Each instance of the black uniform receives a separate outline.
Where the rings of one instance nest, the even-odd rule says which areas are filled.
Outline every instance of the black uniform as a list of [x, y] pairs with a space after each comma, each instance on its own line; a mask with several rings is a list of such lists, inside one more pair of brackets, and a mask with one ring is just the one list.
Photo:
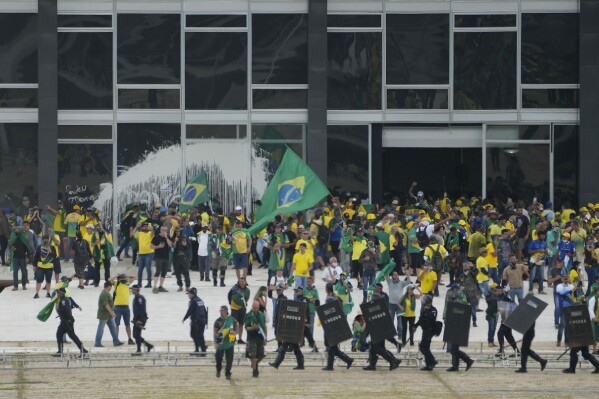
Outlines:
[[[277, 356], [274, 362], [269, 364], [274, 367], [278, 368], [285, 358], [286, 352], [293, 350], [296, 358], [297, 364], [298, 365], [294, 368], [299, 370], [304, 369], [304, 357], [301, 351], [299, 344], [295, 343], [282, 342], [278, 342]], [[283, 295], [277, 297], [277, 323], [278, 321], [278, 306], [280, 305], [280, 301], [287, 298]], [[276, 323], [275, 325], [275, 336], [276, 334]], [[306, 329], [304, 326], [304, 335]], [[314, 342], [312, 339], [312, 343]]]
[[[393, 370], [398, 367], [401, 362], [400, 360], [395, 358], [393, 354], [385, 348], [385, 341], [389, 341], [397, 346], [398, 344], [394, 337], [388, 337], [381, 341], [377, 342], [371, 341], [369, 349], [369, 365], [363, 368], [365, 370], [375, 370], [379, 355], [390, 363], [390, 370]], [[374, 293], [371, 300], [376, 300], [381, 298], [385, 299], [388, 309], [389, 300], [387, 294], [382, 292], [378, 293]], [[370, 334], [368, 324], [362, 334], [361, 338], [362, 343], [366, 341], [366, 337]]]
[[[498, 353], [503, 355], [504, 351], [504, 345], [506, 340], [515, 352], [519, 352], [517, 347], [516, 342], [513, 336], [512, 329], [503, 323], [504, 319], [504, 315], [502, 313], [502, 323], [499, 328], [497, 334], [499, 344], [499, 348]], [[512, 302], [511, 298], [506, 294], [503, 294], [497, 297], [497, 301], [503, 301]]]
[[520, 371], [522, 372], [526, 371], [527, 365], [527, 361], [529, 356], [540, 363], [543, 371], [548, 360], [543, 359], [535, 352], [531, 348], [531, 344], [535, 336], [535, 323], [530, 327], [523, 336], [521, 350], [521, 367]]
[[207, 349], [204, 338], [204, 332], [207, 321], [207, 311], [204, 302], [199, 297], [195, 296], [189, 302], [188, 310], [183, 320], [184, 321], [190, 318], [191, 322], [190, 331], [190, 337], [194, 340], [195, 348], [195, 352], [199, 352], [200, 347], [205, 355], [206, 349]]
[[419, 347], [420, 352], [424, 355], [426, 367], [423, 369], [432, 370], [437, 363], [430, 349], [431, 340], [434, 334], [433, 332], [437, 316], [437, 310], [434, 306], [430, 308], [422, 307], [419, 319], [413, 328], [422, 327], [422, 338]]
[[[306, 338], [308, 342], [310, 347], [316, 349], [313, 351], [317, 352], [315, 340], [314, 340], [312, 332], [309, 325], [305, 324], [304, 325], [304, 330], [303, 334], [305, 338]], [[307, 322], [309, 319], [308, 315], [309, 309], [309, 302], [307, 298], [303, 296], [297, 298], [297, 301], [304, 302], [306, 303], [306, 313], [305, 317]], [[319, 302], [315, 304], [317, 305], [315, 306], [319, 306]]]
[[580, 351], [583, 357], [583, 358], [590, 362], [595, 368], [595, 371], [592, 373], [599, 373], [599, 362], [589, 351], [588, 346], [584, 346], [580, 347], [572, 347], [570, 350], [570, 364], [569, 368], [563, 371], [569, 373], [574, 373], [579, 359], [578, 354]]
[[72, 298], [68, 298], [64, 296], [58, 299], [57, 303], [56, 310], [60, 319], [60, 323], [57, 330], [56, 335], [58, 347], [58, 353], [63, 353], [63, 339], [64, 333], [68, 335], [81, 351], [85, 351], [80, 340], [74, 331], [74, 318], [72, 314], [72, 309], [79, 307]]
[[134, 297], [132, 305], [133, 315], [133, 336], [135, 340], [137, 347], [137, 352], [141, 352], [141, 346], [142, 342], [146, 346], [148, 351], [152, 350], [153, 345], [145, 341], [142, 336], [142, 331], [146, 323], [148, 318], [146, 308], [146, 300], [144, 296], [138, 293]]
[[[327, 348], [327, 366], [322, 370], [333, 370], [334, 358], [336, 356], [346, 363], [348, 369], [350, 368], [354, 360], [355, 359], [351, 358], [345, 353], [341, 351], [338, 344], [330, 346], [327, 341], [326, 334], [325, 335], [324, 343]], [[334, 295], [330, 296], [326, 296], [325, 303], [329, 303], [335, 301], [341, 301], [338, 297]]]

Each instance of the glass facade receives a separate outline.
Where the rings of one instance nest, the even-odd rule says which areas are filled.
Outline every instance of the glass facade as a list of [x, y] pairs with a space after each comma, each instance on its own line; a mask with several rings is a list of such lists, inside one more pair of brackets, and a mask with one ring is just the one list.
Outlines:
[[336, 125], [327, 127], [327, 183], [330, 192], [334, 195], [338, 195], [346, 192], [350, 192], [360, 196], [362, 198], [368, 198], [369, 194], [369, 127], [365, 125], [361, 126], [352, 126]]
[[37, 198], [38, 166], [37, 162], [38, 156], [37, 124], [5, 123], [0, 123], [0, 182], [1, 207], [11, 209], [21, 216], [26, 213], [21, 200], [25, 196], [30, 198], [31, 206], [37, 204]]
[[37, 83], [37, 39], [36, 35], [37, 29], [37, 14], [6, 14], [0, 13], [0, 83]]

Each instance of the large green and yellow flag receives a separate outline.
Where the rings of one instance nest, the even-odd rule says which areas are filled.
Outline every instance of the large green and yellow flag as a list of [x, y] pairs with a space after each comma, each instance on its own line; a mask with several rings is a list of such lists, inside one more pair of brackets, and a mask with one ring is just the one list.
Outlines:
[[192, 180], [187, 183], [182, 193], [179, 205], [179, 211], [182, 213], [201, 203], [209, 201], [210, 195], [208, 190], [207, 177], [206, 173], [201, 173]]
[[304, 161], [294, 153], [292, 149], [287, 148], [280, 165], [261, 199], [262, 205], [255, 210], [255, 216], [256, 222], [249, 229], [250, 234], [254, 235], [261, 231], [278, 214], [289, 214], [308, 209], [316, 205], [324, 198], [329, 195], [329, 191], [324, 184]]

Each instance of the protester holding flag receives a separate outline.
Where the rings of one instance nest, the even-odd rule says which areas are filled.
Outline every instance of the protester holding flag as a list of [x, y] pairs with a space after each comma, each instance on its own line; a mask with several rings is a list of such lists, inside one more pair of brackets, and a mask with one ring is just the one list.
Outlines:
[[75, 308], [82, 310], [80, 306], [76, 304], [72, 298], [66, 296], [66, 287], [62, 287], [57, 290], [56, 297], [58, 298], [56, 302], [56, 309], [58, 316], [60, 319], [60, 324], [57, 330], [56, 335], [58, 350], [54, 356], [61, 356], [63, 352], [63, 337], [66, 333], [77, 346], [82, 354], [89, 353], [83, 346], [80, 340], [74, 331], [74, 318], [72, 314], [72, 309]]
[[350, 283], [346, 280], [348, 275], [344, 272], [342, 272], [339, 279], [336, 282], [334, 286], [334, 292], [337, 297], [342, 301], [343, 305], [343, 310], [346, 315], [350, 314], [352, 310], [354, 305], [351, 294], [353, 288]]
[[220, 311], [220, 317], [215, 321], [213, 329], [214, 339], [214, 346], [216, 350], [215, 359], [216, 357], [216, 377], [219, 378], [221, 373], [223, 356], [225, 357], [226, 364], [225, 367], [225, 376], [227, 380], [230, 380], [234, 353], [234, 346], [236, 342], [236, 333], [239, 327], [239, 324], [233, 317], [229, 316], [228, 307], [226, 306], [221, 306]]
[[231, 232], [230, 238], [232, 242], [233, 263], [236, 273], [238, 279], [247, 276], [249, 261], [249, 256], [251, 251], [252, 241], [251, 236], [247, 229], [243, 228], [243, 223], [239, 220], [235, 220], [235, 226]]
[[183, 213], [196, 206], [199, 204], [206, 202], [210, 200], [210, 195], [208, 189], [207, 177], [206, 173], [201, 173], [186, 184], [181, 195], [181, 199], [179, 205], [179, 212]]
[[42, 282], [46, 282], [45, 288], [47, 292], [46, 297], [51, 298], [50, 292], [53, 272], [53, 262], [57, 255], [55, 248], [50, 244], [48, 235], [44, 235], [42, 238], [42, 243], [36, 252], [34, 258], [34, 270], [36, 282], [36, 292], [33, 299], [39, 298], [39, 293]]
[[250, 297], [250, 291], [247, 287], [247, 282], [245, 277], [240, 277], [237, 284], [232, 287], [228, 294], [228, 298], [231, 308], [231, 314], [234, 319], [236, 319], [239, 325], [238, 331], [239, 335], [239, 343], [241, 344], [245, 343], [242, 339], [242, 335], [243, 331], [242, 327], [246, 314], [248, 301]]
[[92, 235], [91, 242], [92, 253], [95, 267], [94, 285], [97, 287], [99, 286], [101, 268], [104, 268], [104, 276], [106, 282], [110, 277], [110, 273], [111, 259], [114, 255], [114, 250], [112, 242], [112, 236], [109, 231], [107, 232], [101, 224], [98, 224], [97, 228]]

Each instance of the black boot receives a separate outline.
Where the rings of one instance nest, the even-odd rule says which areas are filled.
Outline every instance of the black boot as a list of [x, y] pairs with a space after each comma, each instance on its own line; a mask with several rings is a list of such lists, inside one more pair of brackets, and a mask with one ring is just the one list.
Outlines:
[[58, 344], [58, 349], [56, 353], [52, 356], [58, 357], [61, 357], [63, 353], [63, 342], [59, 341]]
[[155, 346], [145, 341], [144, 342], [144, 343], [146, 347], [147, 352], [150, 352], [154, 347]]
[[340, 352], [339, 355], [338, 355], [341, 360], [345, 362], [347, 366], [346, 366], [348, 370], [351, 367], [354, 361], [354, 359], [350, 357], [346, 354], [344, 352]]
[[212, 282], [213, 280], [213, 286], [216, 287], [217, 285], [217, 280], [214, 276]]
[[221, 278], [220, 281], [220, 287], [225, 287], [224, 278]]
[[277, 369], [283, 361], [284, 360], [286, 351], [285, 352], [284, 348], [280, 348], [280, 349], [274, 362], [268, 364], [276, 369]]

